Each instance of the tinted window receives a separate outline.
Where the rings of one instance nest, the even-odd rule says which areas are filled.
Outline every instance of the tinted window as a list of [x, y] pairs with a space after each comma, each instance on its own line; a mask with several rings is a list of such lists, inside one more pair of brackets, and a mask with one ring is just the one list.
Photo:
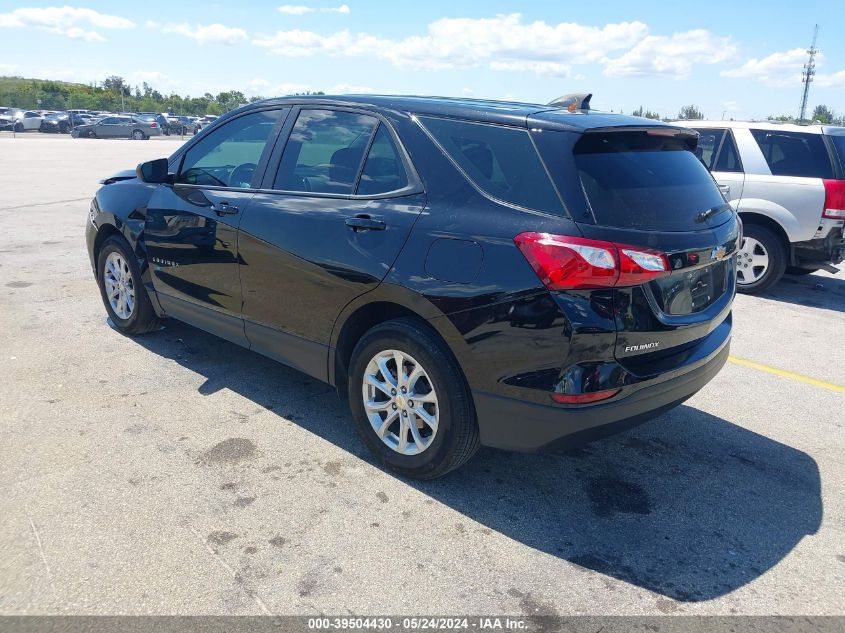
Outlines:
[[841, 168], [845, 173], [845, 135], [830, 135], [829, 137], [832, 141], [838, 155], [840, 163]]
[[379, 127], [367, 157], [356, 192], [360, 195], [374, 195], [399, 190], [408, 184], [407, 176], [392, 138], [386, 127], [382, 123]]
[[[682, 140], [670, 137], [648, 136], [643, 133], [616, 132], [607, 134], [593, 133], [584, 135], [575, 146], [574, 155], [578, 175], [597, 224], [628, 228], [671, 231], [682, 230], [699, 230], [704, 227], [697, 218], [703, 211], [718, 207], [730, 211], [706, 168]], [[717, 214], [709, 221], [715, 224], [723, 221]]]
[[563, 213], [562, 205], [527, 131], [523, 129], [445, 119], [421, 118], [422, 123], [452, 158], [478, 187], [493, 197], [519, 206], [556, 213]]
[[739, 158], [735, 142], [732, 133], [727, 132], [724, 137], [715, 164], [711, 169], [718, 172], [742, 172], [742, 167]]
[[833, 173], [831, 163], [821, 135], [817, 134], [760, 130], [750, 130], [753, 136], [757, 142], [764, 156], [773, 175], [824, 178], [833, 178]]
[[287, 191], [352, 194], [371, 137], [379, 122], [373, 117], [348, 112], [325, 110], [302, 110], [286, 144], [274, 184], [275, 189]]
[[178, 182], [201, 185], [246, 188], [251, 187], [256, 168], [268, 142], [272, 138], [275, 126], [282, 114], [280, 110], [256, 112], [242, 116], [228, 122], [200, 140], [185, 154], [180, 171]]
[[113, 124], [117, 123], [117, 118], [112, 117], [108, 117], [101, 120], [100, 123], [105, 124]]
[[725, 134], [725, 129], [698, 129], [700, 135], [695, 153], [707, 168], [712, 170], [715, 159]]

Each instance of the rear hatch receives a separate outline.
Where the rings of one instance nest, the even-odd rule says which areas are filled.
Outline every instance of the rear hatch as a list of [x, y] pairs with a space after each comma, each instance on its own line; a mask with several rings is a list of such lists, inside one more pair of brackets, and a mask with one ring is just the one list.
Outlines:
[[670, 270], [639, 285], [617, 287], [612, 291], [617, 328], [616, 360], [638, 375], [661, 373], [689, 362], [701, 340], [722, 324], [729, 313], [735, 286], [734, 256], [741, 235], [738, 219], [723, 198], [709, 172], [695, 156], [696, 132], [666, 126], [651, 128], [606, 128], [586, 131], [572, 146], [573, 180], [567, 190], [572, 191], [576, 183], [583, 195], [566, 201], [584, 237], [664, 254]]

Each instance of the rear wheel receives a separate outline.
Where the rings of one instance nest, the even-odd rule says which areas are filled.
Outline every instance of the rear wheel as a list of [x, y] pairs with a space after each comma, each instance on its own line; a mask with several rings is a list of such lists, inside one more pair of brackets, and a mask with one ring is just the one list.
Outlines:
[[141, 279], [141, 272], [135, 257], [126, 241], [122, 237], [114, 236], [107, 239], [101, 248], [98, 258], [98, 281], [105, 308], [115, 327], [122, 332], [128, 334], [138, 334], [156, 330], [160, 325]]
[[462, 372], [446, 346], [433, 330], [417, 319], [403, 318], [386, 322], [373, 328], [362, 337], [352, 355], [348, 385], [348, 396], [353, 415], [365, 442], [382, 463], [405, 476], [420, 479], [434, 479], [456, 469], [472, 457], [479, 447], [479, 435], [472, 400]]
[[737, 257], [737, 291], [752, 295], [769, 289], [781, 279], [786, 269], [787, 255], [786, 248], [782, 240], [770, 229], [764, 226], [753, 224], [749, 224], [744, 227], [742, 244]]
[[145, 133], [141, 130], [137, 129], [132, 131], [131, 138], [134, 140], [142, 140], [146, 138]]

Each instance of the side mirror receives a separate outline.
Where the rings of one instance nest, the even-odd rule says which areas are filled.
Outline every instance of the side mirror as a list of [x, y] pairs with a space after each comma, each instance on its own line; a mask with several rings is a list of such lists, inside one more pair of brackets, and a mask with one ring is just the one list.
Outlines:
[[144, 182], [156, 184], [161, 184], [169, 182], [168, 165], [168, 159], [162, 158], [139, 164], [136, 169], [137, 177]]

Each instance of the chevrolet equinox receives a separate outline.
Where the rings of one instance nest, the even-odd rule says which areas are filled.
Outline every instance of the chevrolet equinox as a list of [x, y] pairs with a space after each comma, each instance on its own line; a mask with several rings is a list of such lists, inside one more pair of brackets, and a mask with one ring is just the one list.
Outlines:
[[277, 360], [336, 387], [346, 398], [365, 442], [381, 462], [405, 476], [432, 479], [461, 466], [483, 445], [518, 451], [552, 450], [620, 430], [669, 410], [696, 393], [720, 370], [728, 355], [741, 223], [696, 154], [697, 132], [661, 122], [589, 110], [587, 101], [565, 106], [422, 97], [346, 96], [276, 98], [244, 106], [218, 119], [168, 157], [107, 178], [92, 200], [86, 234], [90, 259], [108, 315], [118, 331], [134, 335], [157, 329], [162, 318], [174, 318]]

